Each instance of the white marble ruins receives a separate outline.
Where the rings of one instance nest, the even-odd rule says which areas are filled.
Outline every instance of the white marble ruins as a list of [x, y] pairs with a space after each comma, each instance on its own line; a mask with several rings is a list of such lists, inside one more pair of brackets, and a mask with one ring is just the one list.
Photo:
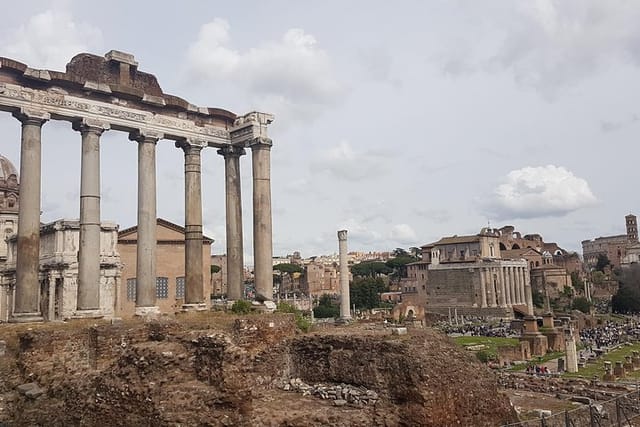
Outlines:
[[103, 57], [85, 53], [78, 54], [67, 64], [65, 72], [35, 69], [11, 59], [0, 57], [0, 110], [10, 113], [22, 124], [19, 209], [16, 244], [15, 284], [11, 284], [12, 302], [10, 321], [37, 321], [43, 318], [39, 271], [41, 180], [41, 128], [49, 120], [67, 120], [80, 135], [81, 155], [79, 240], [78, 245], [78, 277], [75, 316], [107, 316], [100, 286], [100, 243], [101, 227], [100, 204], [100, 136], [107, 131], [126, 131], [130, 140], [138, 144], [138, 225], [136, 313], [142, 315], [157, 313], [155, 285], [156, 281], [155, 247], [156, 203], [156, 145], [165, 140], [173, 141], [184, 153], [185, 189], [185, 310], [200, 309], [205, 306], [202, 283], [202, 254], [201, 151], [212, 146], [225, 160], [228, 271], [229, 297], [242, 297], [243, 257], [239, 159], [248, 147], [252, 153], [253, 191], [254, 259], [256, 290], [265, 300], [272, 300], [272, 243], [270, 169], [271, 140], [267, 137], [267, 126], [274, 120], [271, 114], [253, 112], [240, 116], [222, 109], [195, 106], [178, 97], [163, 93], [154, 75], [139, 71], [133, 55], [111, 50]]

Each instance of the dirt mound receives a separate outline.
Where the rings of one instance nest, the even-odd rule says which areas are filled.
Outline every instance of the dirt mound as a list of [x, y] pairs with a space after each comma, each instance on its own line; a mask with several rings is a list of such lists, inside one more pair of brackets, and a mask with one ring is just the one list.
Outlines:
[[[293, 317], [286, 315], [240, 317], [232, 322], [215, 320], [143, 323], [139, 322], [107, 325], [16, 330], [18, 342], [0, 361], [3, 375], [0, 381], [0, 420], [15, 425], [152, 426], [193, 425], [284, 426], [370, 426], [374, 425], [441, 426], [456, 425], [491, 426], [516, 419], [507, 399], [498, 393], [496, 376], [458, 348], [445, 337], [430, 330], [411, 331], [409, 335], [393, 336], [387, 331], [368, 331], [352, 327], [338, 328], [308, 335], [297, 333]], [[317, 390], [331, 390], [332, 396], [323, 393], [322, 398], [290, 389], [291, 379], [301, 384], [323, 384]], [[338, 384], [347, 385], [350, 394], [359, 390], [377, 396], [373, 401], [334, 394], [342, 389]], [[22, 383], [35, 383], [44, 391], [38, 396], [27, 395], [15, 389]]]

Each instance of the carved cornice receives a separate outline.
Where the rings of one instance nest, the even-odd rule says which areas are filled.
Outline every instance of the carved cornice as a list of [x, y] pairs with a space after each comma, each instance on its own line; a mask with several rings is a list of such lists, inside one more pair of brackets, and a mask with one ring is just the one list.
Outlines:
[[274, 118], [272, 114], [257, 112], [251, 112], [243, 116], [238, 117], [234, 122], [234, 126], [230, 129], [230, 137], [232, 145], [243, 145], [247, 146], [253, 140], [258, 137], [262, 137], [267, 138], [267, 126], [273, 122]]

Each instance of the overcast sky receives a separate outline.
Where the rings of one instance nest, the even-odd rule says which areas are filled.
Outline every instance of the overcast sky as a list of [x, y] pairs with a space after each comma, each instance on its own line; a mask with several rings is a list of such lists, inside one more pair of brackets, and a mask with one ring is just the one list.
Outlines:
[[[349, 229], [349, 250], [384, 250], [425, 244], [446, 235], [476, 233], [484, 226], [514, 225], [522, 233], [538, 233], [570, 250], [580, 250], [580, 240], [624, 232], [624, 214], [640, 213], [637, 190], [640, 119], [640, 2], [611, 0], [515, 1], [330, 1], [176, 2], [111, 0], [99, 2], [65, 1], [30, 1], [4, 10], [0, 38], [0, 54], [39, 68], [62, 70], [72, 56], [82, 51], [102, 55], [113, 48], [134, 54], [141, 70], [156, 75], [163, 90], [201, 106], [221, 107], [240, 114], [255, 110], [270, 112], [277, 118], [271, 126], [274, 256], [300, 251], [304, 257], [337, 251], [336, 229]], [[80, 137], [67, 122], [48, 122], [43, 129], [43, 221], [79, 216]], [[136, 222], [137, 148], [124, 133], [109, 131], [102, 138], [102, 216], [127, 228]], [[203, 199], [205, 232], [216, 240], [213, 252], [225, 253], [224, 161], [212, 148], [203, 152]], [[158, 216], [183, 224], [183, 154], [168, 141], [158, 143]], [[19, 166], [20, 123], [8, 114], [0, 114], [0, 152]], [[245, 253], [251, 261], [251, 156], [242, 157]]]

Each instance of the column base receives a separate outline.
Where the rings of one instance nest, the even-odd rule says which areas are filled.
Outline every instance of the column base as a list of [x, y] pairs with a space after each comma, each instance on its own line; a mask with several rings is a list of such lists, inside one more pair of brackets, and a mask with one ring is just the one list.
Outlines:
[[336, 324], [341, 324], [345, 325], [353, 322], [353, 318], [350, 316], [343, 316], [345, 317], [340, 317], [340, 318], [336, 320]]
[[8, 319], [9, 323], [35, 323], [44, 322], [44, 318], [38, 311], [33, 313], [13, 313], [11, 317]]
[[69, 318], [74, 319], [95, 319], [104, 318], [104, 315], [100, 309], [79, 309]]
[[182, 313], [183, 312], [200, 311], [205, 311], [208, 309], [206, 304], [204, 303], [190, 303], [188, 304], [183, 304], [181, 308]]
[[157, 317], [160, 315], [160, 311], [158, 306], [148, 306], [146, 307], [135, 307], [135, 314], [133, 314], [137, 317]]

